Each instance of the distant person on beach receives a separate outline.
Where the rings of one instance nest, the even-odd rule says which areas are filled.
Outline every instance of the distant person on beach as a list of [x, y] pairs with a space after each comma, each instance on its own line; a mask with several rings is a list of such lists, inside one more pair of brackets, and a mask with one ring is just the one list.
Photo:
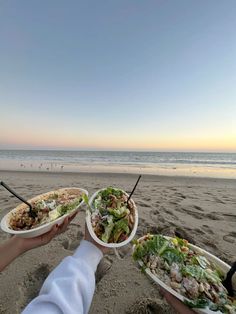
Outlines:
[[[103, 255], [108, 249], [96, 243], [91, 237], [86, 226], [85, 229], [85, 239], [81, 241], [80, 245], [72, 256], [66, 257], [50, 274], [45, 281], [40, 291], [39, 296], [32, 300], [22, 313], [23, 314], [53, 314], [59, 314], [63, 313], [70, 314], [83, 314], [88, 313], [93, 297], [95, 290], [95, 274], [97, 267], [103, 256]], [[167, 301], [178, 313], [187, 314], [193, 314], [194, 312], [170, 294], [163, 291], [162, 293]]]
[[0, 272], [4, 270], [12, 261], [25, 252], [38, 247], [49, 243], [54, 237], [63, 232], [67, 229], [68, 225], [76, 215], [75, 213], [71, 218], [66, 217], [62, 225], [58, 226], [59, 225], [55, 225], [49, 232], [40, 236], [32, 238], [22, 238], [14, 236], [4, 242], [4, 243], [0, 244]]

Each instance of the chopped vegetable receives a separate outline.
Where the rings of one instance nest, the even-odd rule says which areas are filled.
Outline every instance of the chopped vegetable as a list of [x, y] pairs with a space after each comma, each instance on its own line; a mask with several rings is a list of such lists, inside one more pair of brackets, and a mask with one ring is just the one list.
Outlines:
[[227, 291], [222, 283], [223, 277], [221, 271], [201, 253], [193, 251], [189, 246], [187, 241], [177, 237], [168, 239], [160, 235], [152, 235], [148, 234], [135, 242], [135, 248], [133, 254], [134, 260], [142, 261], [143, 268], [148, 269], [162, 281], [180, 294], [185, 297], [185, 303], [192, 308], [208, 308], [213, 311], [220, 311], [223, 313], [236, 313], [236, 301], [229, 297]]
[[36, 201], [32, 201], [33, 210], [36, 214], [35, 218], [29, 215], [29, 208], [27, 207], [22, 208], [12, 214], [10, 221], [10, 227], [14, 230], [27, 230], [35, 228], [43, 224], [53, 221], [62, 216], [77, 208], [82, 201], [84, 197], [80, 189], [62, 189], [62, 191], [60, 190], [56, 193], [47, 194], [41, 198]]
[[127, 202], [128, 198], [127, 194], [123, 191], [119, 189], [111, 187], [102, 190], [98, 193], [90, 206], [91, 216], [91, 220], [92, 226], [97, 237], [101, 240], [106, 243], [117, 243], [122, 242], [127, 239], [131, 232], [133, 228], [135, 219], [134, 204], [131, 200]]

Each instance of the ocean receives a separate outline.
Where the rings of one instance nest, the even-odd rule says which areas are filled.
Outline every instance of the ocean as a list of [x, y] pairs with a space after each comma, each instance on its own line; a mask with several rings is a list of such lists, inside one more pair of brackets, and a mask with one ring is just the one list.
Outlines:
[[179, 152], [127, 152], [119, 151], [73, 151], [39, 150], [0, 150], [0, 170], [46, 171], [83, 172], [114, 172], [139, 173], [169, 175], [185, 175], [192, 176], [215, 177], [232, 178], [236, 179], [236, 153], [201, 153]]

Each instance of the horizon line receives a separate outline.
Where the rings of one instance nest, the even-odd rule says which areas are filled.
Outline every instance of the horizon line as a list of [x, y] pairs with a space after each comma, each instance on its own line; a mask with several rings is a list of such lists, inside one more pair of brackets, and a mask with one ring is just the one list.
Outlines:
[[106, 148], [102, 149], [90, 148], [92, 149], [69, 148], [65, 149], [65, 148], [17, 148], [1, 148], [0, 146], [0, 151], [58, 151], [79, 152], [136, 152], [165, 153], [204, 153], [208, 154], [210, 153], [215, 154], [213, 153], [224, 154], [226, 153], [231, 154], [236, 154], [236, 149], [235, 151], [217, 150], [208, 150], [210, 151], [202, 150], [158, 150], [138, 149], [132, 149], [128, 150], [122, 149], [110, 149]]

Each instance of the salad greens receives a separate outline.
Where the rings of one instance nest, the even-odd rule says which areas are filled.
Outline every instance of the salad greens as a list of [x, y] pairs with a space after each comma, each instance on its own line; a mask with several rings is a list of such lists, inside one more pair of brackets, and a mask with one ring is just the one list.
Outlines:
[[101, 240], [106, 243], [117, 243], [122, 242], [128, 238], [133, 228], [134, 224], [135, 217], [134, 208], [135, 204], [131, 200], [127, 202], [128, 198], [127, 194], [123, 191], [119, 189], [112, 187], [108, 187], [98, 192], [98, 193], [90, 206], [91, 216], [91, 222], [95, 233], [97, 237]]
[[162, 281], [180, 294], [185, 297], [185, 303], [189, 306], [195, 308], [208, 308], [213, 311], [220, 311], [223, 313], [236, 313], [236, 301], [229, 297], [227, 291], [222, 283], [224, 277], [221, 271], [201, 253], [192, 250], [189, 246], [187, 241], [178, 237], [169, 239], [159, 235], [151, 235], [149, 234], [135, 241], [135, 245], [133, 253], [134, 260], [142, 261], [143, 267], [147, 268]]

